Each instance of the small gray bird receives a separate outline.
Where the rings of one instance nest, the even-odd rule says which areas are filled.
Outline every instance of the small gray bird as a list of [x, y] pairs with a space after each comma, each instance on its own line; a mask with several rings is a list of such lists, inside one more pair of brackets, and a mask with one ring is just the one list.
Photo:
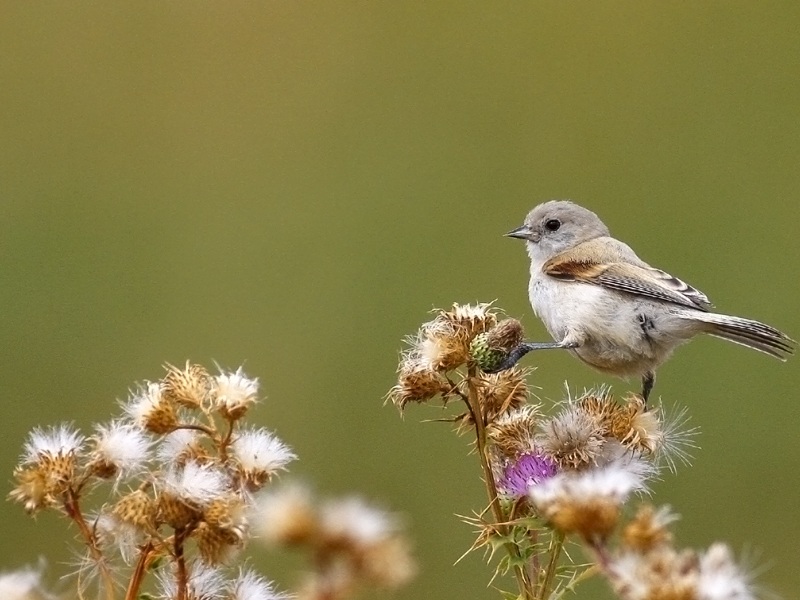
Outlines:
[[551, 348], [567, 349], [584, 362], [600, 371], [622, 377], [639, 376], [642, 380], [642, 396], [646, 401], [654, 385], [656, 369], [667, 359], [675, 348], [700, 333], [707, 333], [760, 351], [784, 361], [794, 350], [795, 341], [777, 329], [757, 321], [710, 312], [711, 304], [705, 294], [680, 280], [643, 262], [629, 246], [611, 237], [608, 229], [595, 213], [568, 201], [548, 201], [534, 208], [527, 216], [523, 225], [505, 235], [524, 240], [531, 260], [529, 296], [534, 311], [542, 320], [556, 343], [523, 343], [502, 367], [512, 366], [527, 351]]

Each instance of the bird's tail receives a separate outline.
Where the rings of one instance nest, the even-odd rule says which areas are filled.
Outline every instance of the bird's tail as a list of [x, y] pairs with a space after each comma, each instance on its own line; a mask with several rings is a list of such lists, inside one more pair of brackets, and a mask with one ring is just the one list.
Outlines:
[[692, 311], [685, 317], [707, 324], [705, 331], [710, 334], [762, 352], [784, 361], [794, 352], [797, 342], [782, 332], [775, 328], [760, 322], [744, 318], [720, 314]]

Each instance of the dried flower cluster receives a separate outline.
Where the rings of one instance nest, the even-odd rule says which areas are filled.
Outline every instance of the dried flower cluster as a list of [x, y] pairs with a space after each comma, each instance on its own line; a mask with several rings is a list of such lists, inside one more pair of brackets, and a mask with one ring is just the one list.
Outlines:
[[649, 600], [654, 598], [670, 600], [754, 600], [756, 596], [748, 575], [736, 563], [729, 548], [721, 543], [716, 543], [703, 552], [676, 549], [672, 543], [672, 536], [667, 526], [677, 518], [666, 507], [656, 510], [645, 504], [622, 530], [618, 546], [611, 551], [599, 546], [594, 549], [614, 590], [624, 600]]
[[369, 505], [360, 498], [352, 497], [316, 502], [308, 488], [298, 485], [288, 485], [263, 495], [258, 502], [259, 526], [256, 531], [267, 544], [304, 549], [314, 557], [318, 569], [311, 573], [297, 595], [298, 599], [335, 598], [349, 597], [362, 580], [381, 587], [396, 588], [408, 582], [417, 569], [411, 560], [408, 542], [401, 534], [400, 524], [397, 517]]
[[[498, 573], [513, 572], [519, 588], [518, 597], [528, 600], [560, 597], [589, 571], [573, 565], [562, 565], [566, 540], [582, 543], [623, 599], [694, 600], [748, 599], [753, 596], [713, 593], [699, 583], [705, 579], [702, 563], [711, 554], [719, 555], [716, 545], [705, 555], [692, 554], [697, 569], [681, 562], [689, 554], [672, 551], [665, 526], [672, 520], [664, 513], [643, 512], [623, 529], [625, 506], [630, 497], [648, 493], [648, 484], [666, 467], [675, 472], [677, 462], [688, 464], [696, 429], [687, 429], [685, 410], [667, 414], [661, 406], [647, 406], [639, 395], [630, 394], [619, 402], [605, 387], [556, 403], [548, 415], [541, 404], [531, 401], [526, 376], [531, 372], [514, 367], [494, 373], [522, 343], [522, 328], [515, 319], [501, 320], [488, 303], [439, 311], [433, 320], [423, 325], [401, 357], [398, 381], [387, 397], [402, 411], [414, 403], [462, 401], [467, 411], [452, 418], [461, 431], [473, 431], [489, 499], [489, 509], [468, 520], [480, 530], [474, 547], [504, 548], [506, 556], [498, 566]], [[727, 570], [730, 589], [749, 589], [728, 555], [717, 557], [716, 575]], [[674, 583], [690, 571], [694, 587], [685, 596], [674, 592], [665, 581]]]
[[[67, 424], [32, 430], [14, 474], [16, 486], [8, 496], [33, 514], [49, 508], [60, 512], [75, 522], [86, 549], [78, 564], [79, 589], [96, 581], [106, 600], [114, 599], [122, 586], [126, 600], [140, 598], [150, 573], [155, 598], [166, 600], [273, 600], [289, 597], [249, 568], [235, 568], [234, 561], [253, 534], [253, 528], [264, 530], [295, 522], [294, 515], [304, 513], [306, 506], [302, 500], [284, 502], [277, 510], [265, 510], [271, 490], [263, 488], [296, 457], [290, 448], [268, 429], [244, 425], [244, 418], [259, 399], [259, 381], [246, 376], [241, 369], [212, 376], [204, 367], [189, 363], [183, 368], [168, 365], [163, 379], [139, 385], [122, 405], [123, 417], [96, 426], [88, 438]], [[381, 585], [404, 584], [412, 570], [407, 545], [397, 528], [381, 532], [395, 544], [394, 558], [403, 558], [403, 577], [391, 571], [393, 565], [380, 565], [351, 579], [350, 592], [360, 581]], [[359, 518], [370, 521], [384, 514], [361, 503], [352, 510], [351, 521], [340, 521], [341, 535], [358, 535]], [[99, 496], [104, 488], [106, 496], [90, 510], [86, 507], [90, 495]], [[20, 583], [38, 591], [38, 579], [30, 574]], [[34, 591], [27, 595], [3, 595], [11, 599], [48, 596]], [[308, 593], [305, 598], [339, 598], [344, 596]]]

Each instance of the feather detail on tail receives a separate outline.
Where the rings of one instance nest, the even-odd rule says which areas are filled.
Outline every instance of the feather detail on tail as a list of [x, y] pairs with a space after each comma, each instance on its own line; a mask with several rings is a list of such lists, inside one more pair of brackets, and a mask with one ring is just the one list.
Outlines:
[[710, 325], [705, 331], [711, 335], [763, 352], [784, 361], [794, 352], [797, 342], [777, 329], [758, 321], [726, 315], [696, 311], [681, 315], [694, 321], [698, 321]]

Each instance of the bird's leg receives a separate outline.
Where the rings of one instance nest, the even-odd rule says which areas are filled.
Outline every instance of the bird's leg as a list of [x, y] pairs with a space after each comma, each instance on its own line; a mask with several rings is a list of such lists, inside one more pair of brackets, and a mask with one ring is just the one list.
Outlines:
[[652, 391], [655, 381], [655, 373], [652, 371], [647, 371], [642, 377], [642, 396], [646, 407], [646, 405], [651, 391]]
[[509, 352], [505, 359], [494, 369], [485, 371], [488, 373], [497, 373], [512, 367], [524, 356], [528, 353], [535, 350], [558, 349], [571, 349], [581, 345], [575, 341], [565, 340], [561, 342], [542, 342], [538, 343], [528, 342], [523, 342], [518, 346]]

